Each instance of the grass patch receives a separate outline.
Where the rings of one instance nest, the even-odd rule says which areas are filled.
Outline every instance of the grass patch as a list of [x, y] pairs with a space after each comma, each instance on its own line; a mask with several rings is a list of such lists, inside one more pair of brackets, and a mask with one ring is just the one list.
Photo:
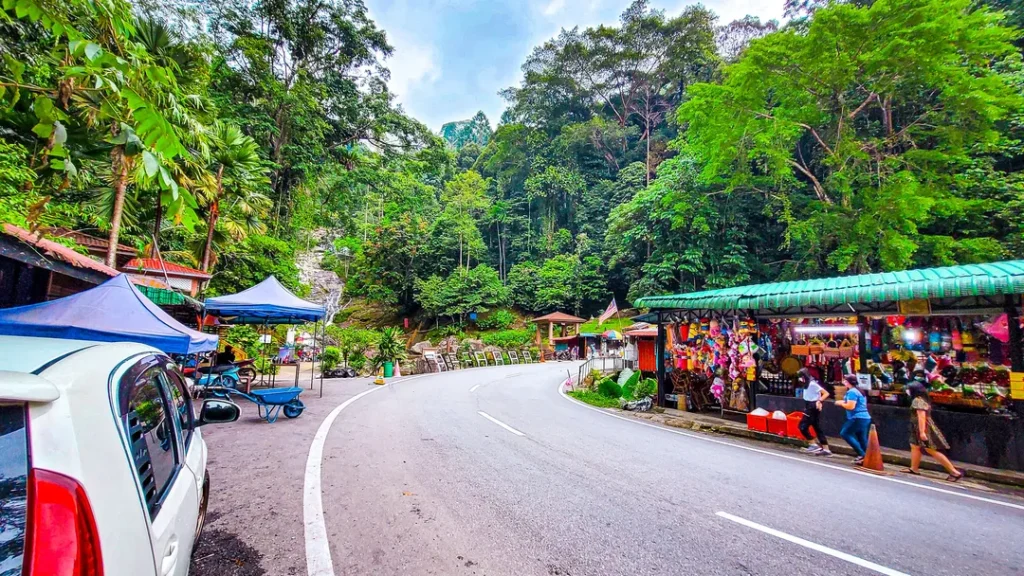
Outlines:
[[567, 394], [572, 397], [588, 404], [599, 407], [606, 408], [610, 407], [615, 408], [619, 408], [619, 400], [616, 398], [610, 398], [599, 393], [585, 390], [567, 391]]
[[613, 317], [607, 320], [599, 326], [596, 318], [581, 325], [580, 332], [593, 333], [602, 333], [605, 331], [613, 329], [621, 332], [625, 328], [633, 324], [633, 320], [627, 317], [621, 317], [617, 318]]

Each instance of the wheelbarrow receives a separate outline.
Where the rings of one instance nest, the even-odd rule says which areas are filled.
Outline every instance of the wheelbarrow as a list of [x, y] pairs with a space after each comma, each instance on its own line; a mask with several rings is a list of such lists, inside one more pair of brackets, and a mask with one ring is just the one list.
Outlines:
[[255, 390], [250, 393], [227, 387], [222, 387], [215, 389], [209, 389], [207, 393], [227, 399], [234, 395], [241, 396], [256, 404], [259, 416], [269, 423], [274, 423], [282, 411], [287, 418], [297, 418], [303, 411], [305, 406], [298, 398], [302, 391], [302, 387], [289, 387]]

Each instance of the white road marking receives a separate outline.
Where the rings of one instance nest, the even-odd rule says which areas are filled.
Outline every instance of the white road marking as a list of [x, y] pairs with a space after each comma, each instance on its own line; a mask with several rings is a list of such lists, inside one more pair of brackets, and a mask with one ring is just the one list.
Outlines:
[[474, 385], [469, 391], [471, 393], [477, 390], [480, 386], [480, 384], [476, 384], [478, 385]]
[[514, 434], [518, 436], [525, 436], [525, 434], [517, 430], [494, 418], [488, 414], [482, 411], [478, 411], [478, 414]]
[[[306, 553], [307, 576], [335, 576], [324, 520], [321, 483], [322, 452], [328, 434], [332, 425], [342, 410], [360, 398], [392, 384], [388, 383], [381, 386], [376, 386], [349, 399], [332, 410], [320, 425], [311, 444], [306, 464], [303, 497], [303, 515]], [[409, 378], [403, 378], [394, 383], [399, 383], [418, 378], [423, 376], [416, 376]]]
[[731, 521], [790, 542], [834, 557], [887, 576], [908, 576], [907, 574], [860, 558], [774, 529], [756, 523], [724, 512], [720, 511], [716, 515]]
[[967, 493], [959, 492], [885, 476], [880, 476], [850, 468], [836, 466], [810, 459], [725, 441], [702, 435], [685, 432], [652, 424], [629, 417], [621, 416], [602, 409], [597, 408], [576, 400], [565, 394], [562, 384], [558, 384], [558, 393], [568, 401], [581, 407], [592, 410], [605, 415], [632, 423], [699, 440], [732, 447], [770, 456], [853, 474], [872, 479], [886, 481], [911, 487], [982, 502], [1024, 511], [1024, 505], [1011, 503]]

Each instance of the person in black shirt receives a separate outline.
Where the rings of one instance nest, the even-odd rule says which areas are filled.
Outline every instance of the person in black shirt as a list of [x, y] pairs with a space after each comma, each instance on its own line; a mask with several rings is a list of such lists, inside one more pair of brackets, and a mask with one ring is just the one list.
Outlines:
[[216, 365], [225, 365], [234, 363], [236, 358], [232, 345], [226, 345], [224, 351], [217, 353], [216, 360]]

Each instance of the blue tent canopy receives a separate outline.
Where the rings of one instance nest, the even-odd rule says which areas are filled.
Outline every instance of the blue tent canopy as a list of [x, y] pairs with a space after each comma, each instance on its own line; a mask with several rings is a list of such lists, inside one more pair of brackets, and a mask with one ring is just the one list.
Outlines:
[[31, 336], [111, 342], [136, 342], [152, 346], [167, 353], [186, 354], [216, 350], [218, 336], [192, 330], [170, 316], [136, 289], [126, 274], [120, 274], [94, 288], [69, 296], [48, 302], [0, 310], [0, 335]]
[[323, 306], [306, 301], [296, 296], [284, 287], [273, 275], [259, 284], [236, 294], [206, 299], [205, 306], [208, 313], [230, 318], [230, 323], [241, 324], [297, 324], [319, 320], [325, 317], [326, 312]]

